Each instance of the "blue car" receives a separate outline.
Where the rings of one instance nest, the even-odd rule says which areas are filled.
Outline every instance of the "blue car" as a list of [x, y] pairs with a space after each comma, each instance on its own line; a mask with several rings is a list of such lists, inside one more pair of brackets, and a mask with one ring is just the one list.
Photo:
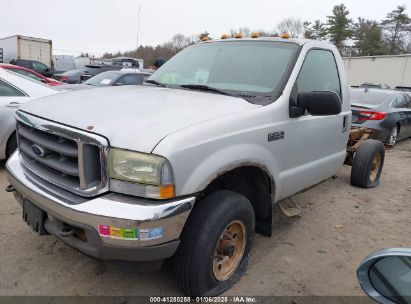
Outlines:
[[350, 88], [352, 111], [352, 126], [361, 127], [365, 127], [373, 130], [372, 137], [385, 143], [393, 147], [398, 140], [411, 137], [411, 97], [410, 93], [393, 90], [387, 90], [367, 88]]

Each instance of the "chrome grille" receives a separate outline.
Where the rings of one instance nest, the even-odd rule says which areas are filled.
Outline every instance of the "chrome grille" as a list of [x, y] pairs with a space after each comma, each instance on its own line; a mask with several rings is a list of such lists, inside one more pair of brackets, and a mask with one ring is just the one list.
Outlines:
[[86, 197], [92, 196], [108, 190], [108, 181], [106, 171], [106, 158], [108, 143], [103, 137], [45, 120], [32, 115], [27, 114], [21, 111], [16, 111], [17, 125], [17, 133], [20, 156], [26, 169], [48, 182], [56, 185], [64, 189]]

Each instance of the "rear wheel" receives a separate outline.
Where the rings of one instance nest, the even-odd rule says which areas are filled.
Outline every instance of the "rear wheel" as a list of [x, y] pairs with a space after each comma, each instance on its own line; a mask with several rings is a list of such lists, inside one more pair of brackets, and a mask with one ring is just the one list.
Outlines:
[[237, 193], [223, 190], [211, 194], [204, 198], [193, 210], [184, 228], [181, 238], [181, 242], [174, 260], [174, 266], [179, 286], [187, 296], [215, 296], [225, 291], [240, 279], [246, 269], [248, 261], [248, 255], [251, 248], [254, 236], [254, 211], [250, 202], [243, 196]]
[[370, 139], [364, 141], [360, 146], [356, 152], [354, 156], [352, 167], [351, 176], [351, 184], [358, 187], [365, 188], [370, 188], [378, 186], [380, 181], [380, 177], [383, 167], [385, 155], [385, 151], [383, 143], [379, 141]]
[[397, 126], [395, 126], [392, 130], [389, 137], [388, 142], [389, 145], [393, 147], [397, 141], [399, 132], [399, 127]]
[[15, 131], [10, 137], [8, 140], [6, 150], [6, 158], [9, 158], [17, 148], [17, 139]]

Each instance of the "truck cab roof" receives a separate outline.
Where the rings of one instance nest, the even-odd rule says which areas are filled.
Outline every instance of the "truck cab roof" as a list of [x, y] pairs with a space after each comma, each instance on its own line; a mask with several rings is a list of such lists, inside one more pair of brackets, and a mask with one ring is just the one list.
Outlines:
[[314, 40], [310, 39], [300, 38], [292, 38], [270, 37], [261, 37], [257, 38], [246, 37], [242, 38], [236, 38], [216, 39], [198, 42], [200, 43], [204, 43], [225, 42], [246, 41], [262, 41], [277, 42], [292, 43], [297, 44], [302, 47], [305, 43], [313, 42], [317, 44], [323, 44], [325, 48], [326, 47], [329, 48], [334, 47], [332, 44], [325, 41]]

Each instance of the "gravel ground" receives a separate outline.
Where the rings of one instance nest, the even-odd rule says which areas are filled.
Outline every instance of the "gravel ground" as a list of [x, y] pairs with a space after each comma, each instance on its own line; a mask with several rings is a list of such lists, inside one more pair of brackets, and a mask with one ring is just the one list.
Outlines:
[[[225, 295], [264, 295], [289, 296], [314, 295], [318, 296], [363, 295], [356, 278], [355, 270], [363, 258], [374, 250], [390, 247], [411, 247], [410, 233], [411, 199], [411, 140], [405, 140], [387, 152], [381, 184], [378, 188], [366, 190], [352, 187], [349, 182], [350, 167], [343, 166], [336, 177], [291, 198], [303, 208], [299, 217], [289, 219], [274, 211], [274, 234], [271, 239], [257, 235], [246, 275]], [[0, 295], [133, 295], [182, 295], [175, 284], [169, 265], [157, 272], [146, 274], [124, 273], [83, 255], [51, 236], [40, 237], [32, 232], [21, 219], [21, 209], [11, 194], [0, 191], [0, 270]], [[0, 165], [0, 188], [4, 189], [7, 183], [3, 161]]]

